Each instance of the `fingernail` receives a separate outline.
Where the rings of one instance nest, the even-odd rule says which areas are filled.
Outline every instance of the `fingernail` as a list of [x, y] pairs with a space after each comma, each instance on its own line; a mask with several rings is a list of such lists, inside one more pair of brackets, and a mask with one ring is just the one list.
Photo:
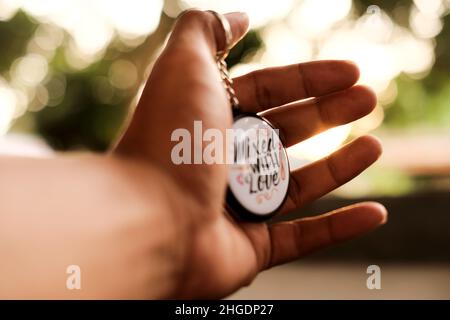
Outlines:
[[388, 212], [386, 208], [382, 204], [378, 203], [372, 203], [379, 208], [379, 211], [382, 217], [380, 223], [381, 224], [385, 224], [388, 220]]

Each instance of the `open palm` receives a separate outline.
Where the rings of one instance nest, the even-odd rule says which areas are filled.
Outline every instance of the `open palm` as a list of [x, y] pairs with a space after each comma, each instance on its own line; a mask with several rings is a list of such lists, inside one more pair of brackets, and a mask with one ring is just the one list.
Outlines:
[[[232, 116], [214, 59], [217, 48], [223, 41], [222, 28], [211, 13], [190, 10], [178, 20], [165, 49], [156, 63], [141, 98], [132, 122], [116, 149], [116, 153], [140, 159], [160, 172], [158, 181], [161, 185], [161, 191], [170, 203], [171, 213], [160, 212], [173, 222], [173, 230], [160, 230], [171, 235], [170, 250], [174, 250], [174, 263], [180, 264], [176, 275], [177, 283], [169, 297], [195, 298], [222, 297], [249, 283], [260, 271], [298, 258], [316, 249], [351, 238], [369, 231], [385, 222], [387, 211], [378, 203], [361, 203], [316, 217], [274, 224], [237, 222], [224, 211], [223, 207], [227, 183], [227, 166], [218, 164], [210, 165], [175, 165], [171, 160], [171, 150], [175, 143], [171, 141], [171, 133], [178, 128], [193, 130], [194, 121], [202, 120], [203, 129], [216, 128], [223, 132], [232, 125]], [[331, 127], [351, 122], [369, 113], [376, 104], [375, 96], [368, 88], [354, 85], [359, 75], [356, 65], [345, 61], [319, 61], [260, 70], [235, 79], [234, 86], [243, 111], [263, 113], [280, 130], [287, 147]], [[366, 136], [355, 140], [329, 156], [292, 172], [288, 198], [279, 214], [284, 214], [299, 208], [320, 197], [353, 178], [374, 162], [382, 152], [377, 139]], [[245, 34], [248, 24], [246, 16], [239, 13], [226, 14], [232, 28], [235, 43]]]

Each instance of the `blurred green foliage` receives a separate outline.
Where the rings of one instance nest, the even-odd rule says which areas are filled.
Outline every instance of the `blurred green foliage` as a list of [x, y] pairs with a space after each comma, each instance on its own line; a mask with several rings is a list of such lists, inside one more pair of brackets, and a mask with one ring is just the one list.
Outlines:
[[30, 39], [36, 29], [37, 25], [23, 12], [19, 11], [11, 20], [4, 22], [0, 22], [0, 45], [1, 49], [0, 68], [1, 73], [7, 71], [14, 60], [25, 52], [27, 44], [27, 40]]
[[[412, 126], [440, 129], [441, 128], [450, 128], [450, 15], [443, 16], [443, 29], [435, 39], [435, 52], [436, 58], [434, 66], [428, 75], [420, 80], [412, 79], [406, 75], [402, 75], [396, 79], [397, 88], [398, 94], [396, 100], [386, 108], [383, 126], [389, 128], [402, 128]], [[409, 26], [408, 13], [413, 1], [403, 0], [379, 0], [375, 1], [369, 0], [358, 0], [356, 5], [361, 14], [369, 5], [377, 5], [391, 16], [395, 22], [405, 27]]]
[[444, 23], [442, 31], [436, 38], [436, 61], [430, 73], [424, 78], [420, 80], [415, 80], [403, 75], [396, 79], [398, 90], [398, 95], [396, 100], [386, 109], [384, 125], [390, 127], [403, 127], [413, 125], [423, 127], [444, 128], [450, 128], [450, 22], [450, 15], [444, 16]]

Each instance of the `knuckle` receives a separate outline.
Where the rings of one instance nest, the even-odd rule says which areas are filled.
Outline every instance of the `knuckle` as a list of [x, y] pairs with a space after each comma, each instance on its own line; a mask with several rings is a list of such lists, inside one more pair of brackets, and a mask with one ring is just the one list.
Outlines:
[[323, 103], [321, 98], [314, 98], [314, 102], [316, 106], [318, 113], [319, 117], [319, 121], [325, 126], [329, 126], [334, 124], [333, 119], [333, 117], [331, 117], [329, 108]]
[[205, 11], [197, 10], [192, 9], [184, 12], [178, 17], [175, 29], [179, 29], [180, 31], [185, 32], [188, 30], [192, 30], [202, 36], [205, 40], [213, 45], [215, 42], [215, 36], [214, 19], [213, 15]]
[[293, 203], [295, 208], [300, 208], [298, 207], [304, 206], [303, 205], [305, 201], [303, 198], [303, 189], [300, 185], [299, 181], [296, 177], [292, 175], [290, 181], [293, 181], [289, 185], [288, 191], [288, 195], [289, 197]]
[[177, 20], [177, 23], [182, 25], [186, 24], [199, 23], [204, 24], [204, 25], [208, 23], [208, 14], [205, 12], [200, 10], [192, 9], [190, 10], [184, 11], [179, 17]]
[[339, 169], [334, 162], [334, 159], [332, 155], [331, 155], [326, 158], [325, 163], [327, 167], [328, 172], [330, 176], [330, 178], [334, 186], [338, 186], [344, 183], [345, 181], [339, 177]]

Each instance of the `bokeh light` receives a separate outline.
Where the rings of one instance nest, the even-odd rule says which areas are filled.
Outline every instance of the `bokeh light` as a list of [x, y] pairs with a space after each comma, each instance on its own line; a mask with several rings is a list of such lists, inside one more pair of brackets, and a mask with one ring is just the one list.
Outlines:
[[0, 80], [0, 134], [4, 134], [9, 128], [10, 124], [10, 120], [14, 113], [14, 107], [16, 103], [16, 98], [14, 92], [6, 85], [2, 83], [1, 78]]

